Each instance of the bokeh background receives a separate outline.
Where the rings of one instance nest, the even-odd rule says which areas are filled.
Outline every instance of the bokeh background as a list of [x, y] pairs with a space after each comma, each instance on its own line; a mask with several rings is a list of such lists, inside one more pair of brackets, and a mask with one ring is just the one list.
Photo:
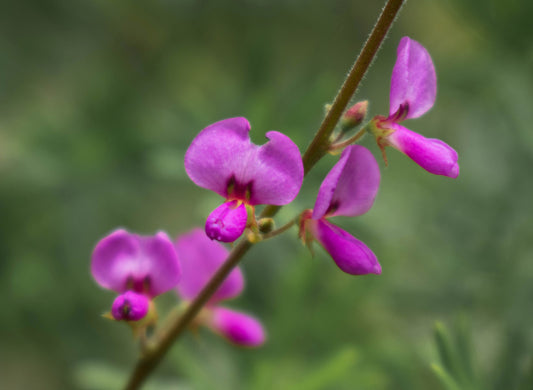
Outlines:
[[[96, 286], [89, 273], [90, 254], [97, 240], [118, 226], [146, 234], [162, 229], [175, 236], [203, 223], [208, 212], [220, 202], [219, 196], [194, 186], [183, 169], [184, 151], [197, 132], [214, 121], [233, 116], [246, 116], [252, 124], [252, 140], [262, 144], [264, 131], [275, 129], [290, 135], [303, 151], [323, 118], [323, 106], [333, 98], [385, 1], [216, 0], [94, 1], [29, 0], [4, 3], [0, 19], [0, 389], [119, 389], [138, 354], [128, 328], [101, 317], [115, 295]], [[268, 329], [269, 343], [257, 350], [238, 349], [206, 331], [185, 335], [151, 379], [146, 389], [445, 389], [445, 368], [462, 363], [443, 361], [433, 334], [437, 320], [447, 328], [461, 356], [470, 355], [471, 375], [466, 382], [450, 373], [461, 389], [532, 389], [533, 261], [533, 30], [530, 23], [533, 6], [528, 0], [408, 0], [354, 100], [370, 99], [370, 115], [387, 114], [390, 76], [399, 39], [405, 34], [422, 43], [432, 55], [438, 73], [438, 97], [435, 107], [421, 119], [406, 122], [406, 126], [427, 136], [443, 139], [460, 153], [461, 175], [456, 180], [430, 175], [401, 154], [391, 149], [386, 169], [370, 136], [362, 142], [374, 152], [383, 168], [381, 189], [372, 211], [358, 218], [338, 218], [336, 222], [372, 247], [383, 267], [382, 276], [352, 277], [341, 272], [319, 246], [314, 257], [297, 241], [296, 230], [254, 248], [243, 262], [248, 288], [232, 305], [256, 314]], [[312, 205], [320, 182], [336, 160], [328, 156], [309, 175], [297, 200], [279, 214], [279, 224]], [[171, 292], [159, 300], [163, 311], [176, 301]]]

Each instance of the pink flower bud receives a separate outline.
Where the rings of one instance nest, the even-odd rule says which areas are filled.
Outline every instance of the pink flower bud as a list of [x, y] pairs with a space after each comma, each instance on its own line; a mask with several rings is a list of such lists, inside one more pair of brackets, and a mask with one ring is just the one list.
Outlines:
[[366, 101], [361, 101], [357, 103], [347, 110], [343, 116], [341, 120], [341, 124], [343, 131], [349, 130], [359, 125], [364, 119], [366, 115], [368, 107], [368, 101], [364, 100]]

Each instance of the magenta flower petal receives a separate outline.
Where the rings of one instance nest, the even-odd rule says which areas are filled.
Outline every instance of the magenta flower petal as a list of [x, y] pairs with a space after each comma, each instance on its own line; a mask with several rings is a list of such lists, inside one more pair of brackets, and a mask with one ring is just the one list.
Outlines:
[[148, 276], [149, 290], [149, 296], [156, 296], [165, 292], [175, 287], [179, 281], [181, 276], [181, 269], [175, 248], [169, 237], [164, 232], [158, 232], [155, 236], [141, 237], [143, 246], [143, 252], [145, 257], [146, 267], [145, 273]]
[[252, 205], [262, 204], [283, 205], [290, 203], [297, 195], [303, 182], [304, 171], [300, 152], [297, 146], [285, 135], [276, 131], [271, 131], [265, 134], [270, 141], [257, 149], [255, 158], [251, 163], [249, 167], [243, 171], [242, 181], [250, 183], [251, 193], [250, 199], [248, 203]]
[[223, 120], [215, 123], [202, 130], [194, 139], [188, 149], [185, 156], [185, 170], [193, 182], [199, 186], [213, 191], [224, 197], [228, 197], [228, 187], [232, 179], [241, 174], [249, 159], [250, 155], [254, 153], [256, 146], [250, 142], [249, 134], [250, 126], [249, 122], [243, 117], [236, 117]]
[[265, 332], [260, 322], [255, 318], [246, 314], [228, 309], [219, 307], [213, 310], [213, 321], [212, 325], [215, 330], [224, 336], [230, 341], [241, 346], [256, 347], [264, 343], [266, 338]]
[[224, 203], [213, 211], [206, 220], [205, 231], [208, 237], [215, 240], [225, 242], [233, 242], [241, 236], [246, 227], [247, 221], [247, 213], [246, 206], [238, 201], [234, 200], [229, 202]]
[[142, 294], [139, 294], [132, 291], [127, 291], [116, 298], [112, 305], [111, 313], [114, 319], [118, 321], [120, 320], [131, 321], [137, 321], [145, 317], [148, 312], [150, 300]]
[[129, 289], [140, 293], [144, 293], [151, 297], [156, 296], [176, 286], [179, 280], [181, 272], [177, 254], [171, 241], [165, 233], [160, 232], [153, 236], [140, 236], [120, 229], [103, 238], [96, 246], [92, 254], [91, 271], [94, 278], [102, 287], [119, 292], [124, 292]]
[[436, 96], [436, 74], [432, 60], [428, 52], [422, 45], [408, 37], [403, 37], [400, 42], [397, 51], [397, 59], [392, 74], [390, 96], [390, 111], [389, 116], [392, 117], [401, 107], [408, 110], [401, 119], [415, 118], [419, 117], [429, 110], [434, 104]]
[[398, 124], [392, 123], [391, 126], [395, 131], [388, 136], [387, 140], [390, 145], [402, 152], [423, 168], [429, 172], [438, 175], [442, 175], [454, 178], [458, 177], [459, 173], [458, 156], [457, 152], [443, 141], [436, 139], [429, 139]]
[[250, 126], [246, 118], [232, 118], [220, 121], [202, 130], [192, 142], [185, 155], [185, 169], [192, 181], [199, 186], [213, 191], [224, 197], [243, 200], [252, 205], [263, 204], [283, 205], [292, 201], [298, 193], [303, 180], [303, 165], [298, 147], [286, 136], [278, 132], [272, 131], [266, 134], [270, 141], [260, 147], [250, 142], [249, 134]]
[[137, 236], [119, 228], [111, 234], [99, 241], [92, 254], [91, 268], [91, 272], [98, 284], [107, 289], [122, 292], [127, 290], [126, 284], [129, 274], [127, 269], [133, 266], [126, 267], [131, 263], [134, 265], [140, 251], [140, 244]]
[[320, 187], [315, 205], [313, 211], [313, 219], [319, 219], [325, 216], [329, 217], [334, 215], [355, 216], [366, 213], [371, 208], [377, 193], [380, 181], [380, 173], [378, 164], [370, 151], [362, 146], [356, 145], [352, 145], [347, 147], [343, 152], [340, 159], [330, 171], [322, 183]]
[[376, 274], [381, 274], [381, 267], [375, 255], [365, 244], [354, 237], [347, 232], [323, 219], [317, 220], [308, 220], [307, 223], [310, 230], [313, 235], [330, 255], [341, 270], [349, 274], [356, 275], [362, 275], [371, 273]]
[[[229, 251], [221, 244], [215, 241], [210, 240], [201, 229], [195, 229], [190, 232], [178, 237], [175, 245], [179, 256], [181, 260], [182, 270], [182, 278], [177, 287], [177, 291], [182, 298], [186, 300], [193, 300], [203, 288], [214, 274], [227, 258]], [[236, 297], [241, 293], [244, 287], [244, 279], [240, 268], [236, 267], [228, 276], [215, 293], [210, 300], [210, 305], [220, 301]]]

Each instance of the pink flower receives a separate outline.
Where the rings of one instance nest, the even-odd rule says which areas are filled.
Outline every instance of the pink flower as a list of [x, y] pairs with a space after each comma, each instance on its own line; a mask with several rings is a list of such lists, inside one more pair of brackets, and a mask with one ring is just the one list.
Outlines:
[[321, 244], [331, 256], [341, 270], [352, 275], [361, 275], [370, 273], [381, 274], [381, 267], [374, 253], [362, 242], [351, 235], [347, 232], [331, 223], [326, 219], [336, 216], [356, 216], [364, 214], [371, 208], [377, 193], [380, 181], [380, 173], [378, 164], [369, 150], [361, 146], [354, 145], [346, 147], [339, 160], [327, 175], [320, 187], [313, 211], [309, 210], [302, 215], [300, 229], [302, 238], [307, 241], [306, 235], [309, 234]]
[[235, 241], [243, 232], [247, 224], [247, 212], [246, 205], [252, 206], [263, 204], [284, 205], [289, 203], [298, 195], [303, 179], [303, 165], [298, 147], [287, 136], [272, 130], [265, 135], [270, 141], [260, 147], [252, 143], [249, 136], [250, 124], [245, 118], [238, 117], [223, 120], [215, 123], [202, 130], [191, 143], [185, 155], [185, 169], [192, 181], [198, 186], [211, 190], [224, 197], [226, 201], [212, 212], [207, 219], [205, 229], [208, 236], [212, 239], [225, 242]]
[[[198, 317], [200, 322], [234, 343], [243, 346], [254, 347], [263, 344], [265, 340], [265, 333], [261, 324], [257, 319], [247, 314], [220, 306], [219, 302], [239, 296], [244, 288], [244, 278], [241, 271], [237, 266], [227, 277], [204, 308], [202, 313]], [[228, 256], [229, 252], [222, 244], [208, 239], [202, 230], [197, 228], [177, 238], [175, 245], [181, 260], [183, 273], [181, 281], [177, 287], [177, 291], [180, 297], [187, 301], [191, 301], [198, 295]]]
[[398, 124], [405, 119], [418, 118], [428, 111], [433, 106], [436, 96], [436, 76], [434, 66], [430, 56], [426, 49], [417, 42], [405, 36], [400, 42], [397, 51], [397, 59], [392, 74], [390, 96], [390, 109], [388, 117], [376, 116], [371, 123], [371, 130], [374, 134], [386, 160], [384, 148], [389, 145], [404, 153], [424, 169], [431, 173], [456, 178], [459, 174], [458, 156], [455, 150], [441, 140], [435, 139], [429, 139]]
[[122, 229], [113, 232], [98, 242], [92, 254], [91, 267], [91, 273], [98, 284], [104, 288], [112, 290], [120, 294], [113, 303], [111, 313], [116, 320], [137, 321], [145, 317], [148, 312], [151, 299], [175, 287], [180, 279], [181, 270], [176, 251], [172, 242], [165, 233], [160, 232], [153, 236], [142, 236], [130, 233]]

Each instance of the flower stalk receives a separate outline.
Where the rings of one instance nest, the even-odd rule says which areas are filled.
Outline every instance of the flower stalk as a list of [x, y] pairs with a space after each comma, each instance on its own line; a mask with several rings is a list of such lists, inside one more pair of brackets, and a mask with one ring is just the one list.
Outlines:
[[[405, 0], [388, 0], [360, 54], [351, 69], [328, 112], [302, 158], [305, 176], [313, 167], [328, 151], [330, 147], [329, 138], [375, 56]], [[243, 237], [233, 249], [226, 260], [203, 289], [190, 304], [181, 316], [164, 328], [163, 332], [157, 333], [151, 346], [139, 359], [131, 374], [125, 387], [126, 390], [134, 390], [139, 388], [158, 365], [170, 348], [208, 301], [228, 275], [253, 245], [250, 241]], [[282, 206], [267, 205], [261, 214], [260, 218], [273, 217]]]
[[362, 128], [356, 133], [356, 134], [349, 138], [343, 141], [331, 144], [329, 148], [329, 152], [335, 152], [341, 150], [350, 145], [356, 142], [364, 136], [367, 132], [367, 128], [366, 126]]
[[271, 232], [267, 233], [262, 236], [262, 239], [265, 240], [272, 238], [283, 233], [292, 227], [296, 222], [297, 217], [292, 219], [287, 223], [281, 227]]

